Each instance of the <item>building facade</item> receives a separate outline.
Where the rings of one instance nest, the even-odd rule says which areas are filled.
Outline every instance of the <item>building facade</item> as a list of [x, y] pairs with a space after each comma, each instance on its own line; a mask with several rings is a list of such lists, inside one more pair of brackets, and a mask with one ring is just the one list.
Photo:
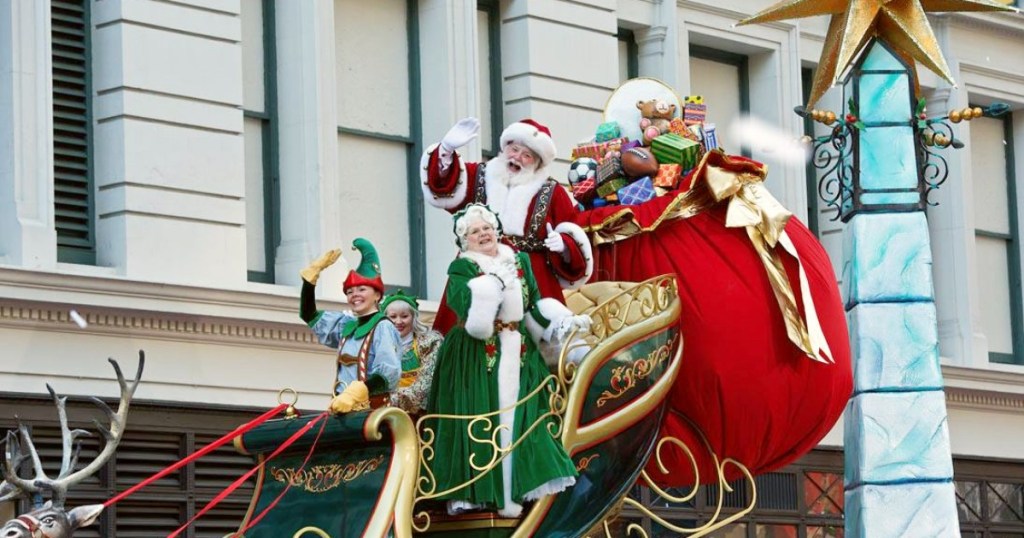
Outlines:
[[[529, 116], [549, 125], [560, 150], [556, 171], [565, 172], [571, 146], [592, 135], [611, 92], [628, 77], [655, 77], [686, 94], [704, 94], [723, 146], [769, 164], [768, 188], [820, 236], [841, 275], [841, 224], [819, 196], [815, 168], [781, 162], [755, 144], [743, 148], [730, 141], [729, 123], [748, 112], [794, 137], [822, 133], [791, 112], [804, 98], [824, 41], [825, 18], [738, 27], [734, 23], [770, 5], [767, 0], [477, 0], [4, 0], [0, 2], [0, 350], [0, 426], [9, 427], [15, 413], [40, 425], [37, 434], [53, 448], [57, 433], [45, 382], [66, 394], [116, 396], [117, 387], [103, 359], [111, 355], [132, 371], [138, 348], [149, 358], [125, 446], [105, 475], [84, 487], [81, 499], [103, 499], [276, 402], [286, 385], [301, 393], [300, 408], [320, 409], [328, 402], [334, 358], [297, 319], [299, 270], [321, 253], [365, 235], [380, 247], [385, 283], [426, 296], [426, 311], [436, 307], [454, 251], [449, 216], [423, 203], [417, 168], [420, 152], [463, 116], [481, 117], [483, 135], [466, 149], [471, 157], [493, 156], [503, 124]], [[1011, 105], [1010, 115], [956, 125], [966, 149], [946, 152], [950, 174], [929, 208], [940, 344], [962, 524], [966, 536], [1024, 536], [1024, 297], [1019, 209], [1024, 203], [1024, 18], [1011, 14], [937, 14], [930, 18], [959, 86], [953, 87], [922, 70], [922, 90], [933, 112], [1000, 101]], [[840, 536], [842, 531], [842, 423], [813, 452], [791, 468], [759, 478], [759, 507], [752, 516], [722, 532], [727, 536]], [[215, 465], [198, 465], [107, 513], [95, 536], [158, 536], [188, 517], [246, 462], [225, 450]], [[683, 507], [661, 502], [645, 490], [637, 493], [681, 525], [706, 515], [710, 497]], [[341, 262], [324, 273], [318, 292], [323, 307], [344, 308], [340, 284], [347, 268]], [[196, 530], [194, 536], [223, 536], [244, 506], [240, 499]], [[841, 111], [842, 93], [833, 88], [818, 107]], [[73, 398], [72, 419], [87, 419], [89, 405]], [[625, 513], [657, 535], [659, 526], [637, 514]], [[726, 497], [726, 508], [742, 506], [742, 498]]]

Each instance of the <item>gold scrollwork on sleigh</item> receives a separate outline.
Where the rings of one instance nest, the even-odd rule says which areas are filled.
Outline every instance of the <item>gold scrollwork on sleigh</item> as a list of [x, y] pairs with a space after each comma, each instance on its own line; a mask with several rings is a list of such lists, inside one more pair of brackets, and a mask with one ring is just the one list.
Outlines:
[[[694, 538], [705, 536], [742, 518], [752, 511], [756, 504], [757, 494], [754, 478], [745, 465], [731, 458], [720, 459], [713, 451], [704, 436], [700, 434], [705, 449], [711, 458], [717, 475], [717, 497], [715, 510], [711, 517], [701, 525], [693, 527], [681, 527], [666, 520], [639, 501], [627, 495], [622, 498], [621, 503], [598, 527], [603, 533], [604, 538], [619, 538], [612, 534], [611, 525], [621, 514], [621, 507], [628, 507], [651, 519], [651, 521], [679, 535]], [[695, 484], [689, 492], [682, 496], [674, 496], [657, 485], [646, 470], [641, 472], [642, 483], [658, 498], [652, 502], [659, 504], [666, 502], [678, 504], [687, 503], [695, 497], [700, 488], [700, 482], [697, 461], [691, 449], [679, 439], [672, 437], [664, 437], [657, 443], [654, 456], [659, 470], [666, 475], [668, 471], [663, 462], [662, 451], [665, 446], [671, 445], [681, 450], [691, 462]], [[720, 519], [725, 494], [734, 490], [726, 479], [725, 469], [729, 466], [735, 467], [744, 477], [750, 492], [748, 505], [743, 509], [724, 518]], [[648, 534], [642, 526], [632, 522], [626, 528], [626, 535], [648, 538]], [[597, 538], [602, 534], [592, 531], [587, 534], [588, 538]]]
[[383, 454], [377, 457], [362, 460], [353, 463], [343, 464], [318, 465], [307, 469], [283, 468], [271, 468], [271, 475], [274, 480], [287, 484], [293, 487], [299, 487], [310, 493], [323, 493], [339, 487], [342, 483], [352, 481], [367, 473], [375, 471], [386, 460]]
[[668, 360], [676, 346], [675, 337], [670, 342], [658, 347], [644, 358], [627, 365], [618, 366], [612, 370], [610, 382], [612, 389], [603, 391], [596, 401], [597, 407], [602, 407], [607, 402], [622, 397], [640, 381], [648, 377], [662, 364]]

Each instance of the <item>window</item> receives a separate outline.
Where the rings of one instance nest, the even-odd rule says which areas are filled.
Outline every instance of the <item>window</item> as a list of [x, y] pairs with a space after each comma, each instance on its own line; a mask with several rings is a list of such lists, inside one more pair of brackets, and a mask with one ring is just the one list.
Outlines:
[[498, 0], [489, 1], [483, 0], [478, 2], [477, 23], [478, 47], [478, 69], [481, 111], [480, 110], [481, 128], [480, 139], [483, 157], [487, 160], [497, 155], [500, 136], [504, 123], [503, 110], [500, 33], [501, 24]]
[[749, 112], [748, 58], [742, 55], [690, 44], [690, 94], [704, 96], [707, 107], [707, 124], [716, 124], [719, 144], [728, 152], [741, 151], [743, 155], [749, 156], [749, 149], [731, 147], [728, 138], [729, 125], [735, 120]]
[[639, 76], [638, 53], [638, 48], [633, 31], [619, 27], [617, 35], [618, 41], [619, 79], [620, 83]]
[[336, 0], [335, 9], [339, 191], [342, 213], [338, 224], [342, 229], [347, 242], [359, 236], [368, 238], [378, 247], [385, 284], [425, 291], [425, 259], [424, 214], [418, 167], [422, 150], [420, 121], [418, 8], [415, 0], [403, 2], [364, 2], [357, 0]]
[[85, 264], [95, 264], [95, 241], [92, 142], [92, 105], [90, 36], [91, 26], [88, 0], [51, 0], [54, 164], [54, 198], [58, 261]]
[[1013, 464], [964, 460], [956, 462], [954, 481], [958, 514], [963, 537], [1018, 537], [1024, 535], [1024, 470], [1020, 464]]
[[997, 119], [985, 117], [973, 120], [970, 125], [970, 143], [972, 174], [974, 185], [974, 200], [977, 280], [981, 313], [982, 332], [987, 336], [990, 362], [1024, 364], [1021, 337], [1022, 323], [1020, 294], [1021, 284], [1020, 261], [1018, 239], [1012, 127], [1012, 115]]
[[243, 70], [243, 85], [246, 227], [248, 280], [269, 283], [275, 282], [274, 264], [276, 248], [280, 240], [277, 155], [276, 70], [274, 0], [243, 0], [241, 6]]

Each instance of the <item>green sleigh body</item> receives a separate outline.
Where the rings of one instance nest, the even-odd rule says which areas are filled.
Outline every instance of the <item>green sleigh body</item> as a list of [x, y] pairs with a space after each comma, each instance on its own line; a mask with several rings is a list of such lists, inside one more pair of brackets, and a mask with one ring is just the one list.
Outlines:
[[[549, 379], [557, 389], [549, 400], [559, 428], [556, 433], [580, 472], [575, 486], [559, 494], [545, 497], [528, 506], [520, 519], [503, 519], [488, 513], [449, 517], [437, 511], [444, 503], [432, 500], [436, 495], [422, 466], [441, 454], [433, 454], [431, 435], [424, 432], [424, 418], [417, 422], [398, 408], [384, 408], [328, 418], [322, 430], [318, 424], [276, 458], [263, 465], [243, 528], [289, 487], [276, 506], [245, 534], [245, 538], [423, 536], [581, 536], [609, 515], [637, 481], [658, 443], [659, 426], [666, 407], [666, 397], [680, 368], [682, 341], [678, 326], [680, 304], [673, 277], [659, 277], [639, 284], [627, 285], [588, 311], [595, 321], [590, 333], [574, 344], [592, 348], [578, 365], [566, 362], [569, 349], [562, 349], [562, 358]], [[273, 420], [235, 440], [236, 448], [261, 460], [312, 418]], [[500, 459], [493, 463], [495, 472], [500, 472]]]

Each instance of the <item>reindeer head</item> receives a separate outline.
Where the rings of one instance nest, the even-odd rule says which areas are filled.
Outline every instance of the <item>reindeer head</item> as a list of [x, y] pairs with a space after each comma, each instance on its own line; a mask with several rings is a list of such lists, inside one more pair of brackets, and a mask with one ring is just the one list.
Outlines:
[[[144, 353], [140, 350], [137, 374], [131, 384], [127, 383], [117, 362], [110, 358], [122, 393], [116, 413], [99, 398], [90, 398], [106, 415], [110, 423], [109, 427], [94, 419], [94, 424], [105, 440], [104, 447], [95, 459], [76, 471], [81, 444], [79, 438], [91, 434], [85, 430], [69, 429], [66, 410], [66, 397], [59, 396], [48, 384], [47, 387], [57, 408], [62, 436], [62, 455], [60, 471], [54, 479], [46, 475], [40, 458], [27, 427], [18, 420], [17, 431], [8, 431], [5, 441], [4, 461], [0, 468], [4, 480], [0, 484], [0, 502], [35, 493], [48, 494], [53, 498], [43, 506], [9, 521], [0, 530], [0, 538], [70, 538], [78, 528], [91, 524], [102, 512], [104, 505], [88, 505], [65, 511], [64, 504], [69, 488], [98, 471], [114, 454], [124, 433], [130, 403], [141, 377], [144, 365]], [[21, 477], [19, 472], [25, 463], [31, 463], [34, 476], [30, 478]]]
[[66, 512], [62, 509], [54, 508], [51, 502], [47, 502], [43, 507], [8, 521], [0, 530], [0, 538], [67, 538], [72, 536], [75, 530], [93, 523], [103, 510], [103, 505], [89, 505], [76, 508]]

